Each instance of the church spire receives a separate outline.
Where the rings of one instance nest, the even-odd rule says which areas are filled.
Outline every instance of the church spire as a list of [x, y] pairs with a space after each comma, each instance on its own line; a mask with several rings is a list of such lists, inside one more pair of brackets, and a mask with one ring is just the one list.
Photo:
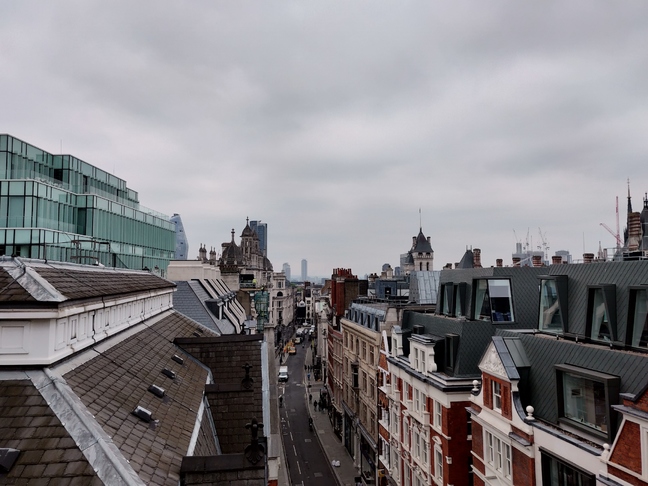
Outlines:
[[627, 195], [628, 202], [628, 206], [627, 210], [628, 214], [632, 213], [632, 207], [630, 191], [630, 185], [629, 178], [627, 179], [628, 191], [628, 197]]

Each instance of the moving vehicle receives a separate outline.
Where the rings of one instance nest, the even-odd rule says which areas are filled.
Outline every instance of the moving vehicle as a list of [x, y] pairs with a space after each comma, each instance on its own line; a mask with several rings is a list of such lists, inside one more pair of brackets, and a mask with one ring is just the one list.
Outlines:
[[300, 344], [302, 340], [302, 337], [299, 335], [297, 335], [294, 340], [295, 345], [296, 344]]
[[289, 378], [288, 370], [288, 366], [280, 366], [279, 368], [278, 381], [281, 382], [287, 382]]

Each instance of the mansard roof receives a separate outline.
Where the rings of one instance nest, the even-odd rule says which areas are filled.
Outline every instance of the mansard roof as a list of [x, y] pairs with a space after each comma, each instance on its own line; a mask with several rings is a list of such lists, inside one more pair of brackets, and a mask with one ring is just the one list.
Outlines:
[[522, 333], [514, 331], [499, 330], [497, 334], [503, 337], [507, 347], [511, 346], [510, 338], [514, 338], [521, 344], [528, 359], [530, 372], [526, 381], [518, 385], [522, 394], [529, 403], [523, 403], [523, 408], [530, 404], [535, 408], [535, 416], [557, 424], [559, 416], [559, 408], [557, 403], [558, 389], [555, 365], [566, 364], [585, 369], [620, 377], [620, 392], [629, 394], [633, 396], [639, 394], [648, 384], [648, 355], [620, 350], [609, 349], [607, 346], [579, 343], [573, 341], [559, 340], [552, 336], [537, 334]]

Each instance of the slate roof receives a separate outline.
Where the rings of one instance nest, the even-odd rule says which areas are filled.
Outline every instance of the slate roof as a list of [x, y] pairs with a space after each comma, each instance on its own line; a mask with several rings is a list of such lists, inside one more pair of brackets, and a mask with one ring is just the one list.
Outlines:
[[421, 228], [418, 235], [414, 246], [411, 251], [426, 253], [426, 252], [430, 253], [433, 251], [430, 243], [427, 239], [423, 233]]
[[0, 267], [0, 303], [5, 302], [34, 302], [37, 300], [17, 282], [14, 279], [3, 267]]
[[498, 330], [497, 334], [507, 338], [517, 338], [522, 345], [530, 366], [527, 383], [520, 383], [519, 388], [527, 398], [528, 403], [523, 403], [523, 406], [532, 405], [535, 410], [535, 416], [557, 424], [559, 413], [557, 399], [558, 394], [555, 364], [567, 364], [620, 377], [620, 392], [635, 395], [642, 392], [648, 381], [648, 355], [635, 352], [610, 349], [606, 346], [577, 343], [572, 341], [560, 340], [548, 335], [523, 333], [512, 331]]
[[628, 261], [626, 262], [600, 262], [589, 264], [553, 265], [544, 269], [546, 275], [566, 275], [568, 279], [568, 333], [586, 335], [588, 285], [605, 284], [615, 284], [616, 288], [617, 329], [619, 341], [625, 342], [627, 328], [630, 286], [648, 285], [648, 261]]
[[[501, 278], [510, 280], [515, 323], [512, 327], [536, 328], [538, 321], [539, 299], [539, 276], [549, 274], [549, 268], [545, 267], [499, 267], [456, 269], [442, 270], [440, 276], [440, 285], [447, 283], [467, 283], [466, 299], [466, 315], [472, 315], [472, 288], [474, 279], [487, 278]], [[511, 327], [511, 325], [496, 323], [497, 327]], [[585, 265], [555, 265], [558, 267], [583, 266]], [[441, 313], [441, 308], [436, 310]]]
[[[220, 335], [224, 333], [232, 333], [234, 329], [232, 325], [228, 323], [224, 323], [215, 317], [206, 307], [204, 302], [210, 298], [203, 290], [200, 296], [196, 291], [195, 286], [196, 282], [180, 281], [176, 282], [177, 288], [173, 296], [173, 303], [174, 309], [209, 328]], [[225, 330], [222, 328], [229, 324]]]
[[70, 270], [66, 268], [46, 267], [35, 267], [35, 270], [61, 293], [69, 299], [78, 299], [123, 294], [148, 290], [168, 288], [174, 288], [173, 283], [147, 272], [128, 272], [105, 269], [96, 269], [92, 267], [76, 270]]
[[[192, 359], [171, 341], [177, 336], [190, 337], [196, 332], [207, 336], [215, 334], [178, 313], [172, 313], [158, 322], [123, 341], [110, 347], [104, 344], [97, 346], [97, 351], [87, 351], [96, 356], [63, 375], [72, 390], [95, 417], [96, 421], [108, 434], [135, 471], [146, 484], [177, 485], [182, 457], [188, 454], [190, 439], [196, 421], [208, 375], [208, 369]], [[138, 405], [150, 410], [156, 421], [155, 425], [144, 422], [131, 413]], [[149, 385], [156, 385], [166, 390], [166, 398], [159, 398], [148, 391]], [[161, 373], [166, 368], [176, 373], [175, 379], [171, 379]], [[181, 365], [173, 360], [175, 354], [185, 359]]]
[[[205, 387], [210, 381], [210, 370], [172, 342], [177, 337], [192, 337], [187, 341], [199, 341], [215, 337], [216, 333], [176, 312], [170, 311], [144, 324], [115, 336], [45, 371], [0, 371], [0, 445], [22, 451], [19, 458], [8, 474], [0, 476], [0, 484], [34, 484], [50, 486], [72, 484], [124, 484], [124, 473], [142, 484], [178, 485], [182, 457], [199, 452], [211, 455], [219, 453], [212, 421], [203, 400]], [[148, 424], [131, 413], [138, 405], [152, 412], [153, 421]], [[151, 384], [165, 389], [165, 396], [161, 398], [147, 391]], [[198, 423], [200, 427], [194, 451], [190, 441]], [[162, 373], [165, 368], [174, 372], [176, 377], [170, 378]], [[84, 453], [94, 459], [90, 464]]]
[[71, 300], [112, 296], [157, 289], [173, 289], [174, 283], [147, 272], [82, 265], [27, 259], [11, 259], [3, 258], [0, 262], [0, 303], [16, 302], [31, 303], [36, 301], [57, 303]]
[[[411, 330], [414, 325], [423, 325], [426, 334], [430, 334], [434, 336], [445, 337], [446, 334], [456, 334], [460, 336], [453, 376], [457, 378], [479, 377], [481, 373], [478, 367], [480, 360], [494, 333], [494, 328], [490, 324], [479, 321], [469, 321], [443, 317], [432, 314], [425, 314], [414, 312], [405, 312], [401, 328], [406, 332]], [[403, 346], [405, 354], [409, 354], [409, 342], [404, 338]]]
[[45, 486], [51, 486], [71, 484], [98, 485], [103, 484], [75, 442], [39, 392], [30, 379], [0, 379], [0, 445], [5, 448], [18, 449], [21, 453], [13, 466], [7, 474], [0, 474], [0, 484], [37, 484]]

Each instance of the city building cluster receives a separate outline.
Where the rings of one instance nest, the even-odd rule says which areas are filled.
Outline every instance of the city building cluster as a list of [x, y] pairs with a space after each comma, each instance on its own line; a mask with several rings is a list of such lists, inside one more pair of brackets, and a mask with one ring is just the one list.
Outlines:
[[307, 260], [301, 260], [301, 283], [291, 281], [289, 263], [276, 273], [268, 257], [268, 223], [248, 219], [237, 237], [235, 229], [219, 247], [201, 243], [196, 256], [189, 256], [187, 230], [178, 214], [168, 217], [140, 206], [138, 195], [122, 180], [71, 156], [50, 154], [6, 134], [0, 138], [0, 484], [57, 484], [292, 485], [283, 445], [278, 373], [297, 337], [310, 339], [308, 378], [318, 381], [319, 407], [346, 456], [331, 459], [352, 463], [356, 484], [377, 486], [472, 485], [648, 485], [648, 196], [641, 212], [634, 211], [628, 195], [627, 227], [613, 252], [585, 253], [577, 264], [566, 250], [549, 257], [517, 246], [509, 262], [483, 267], [480, 248], [459, 249], [457, 262], [435, 271], [432, 239], [420, 229], [394, 269], [390, 264], [363, 279], [350, 268], [335, 268], [322, 284], [308, 281]]

